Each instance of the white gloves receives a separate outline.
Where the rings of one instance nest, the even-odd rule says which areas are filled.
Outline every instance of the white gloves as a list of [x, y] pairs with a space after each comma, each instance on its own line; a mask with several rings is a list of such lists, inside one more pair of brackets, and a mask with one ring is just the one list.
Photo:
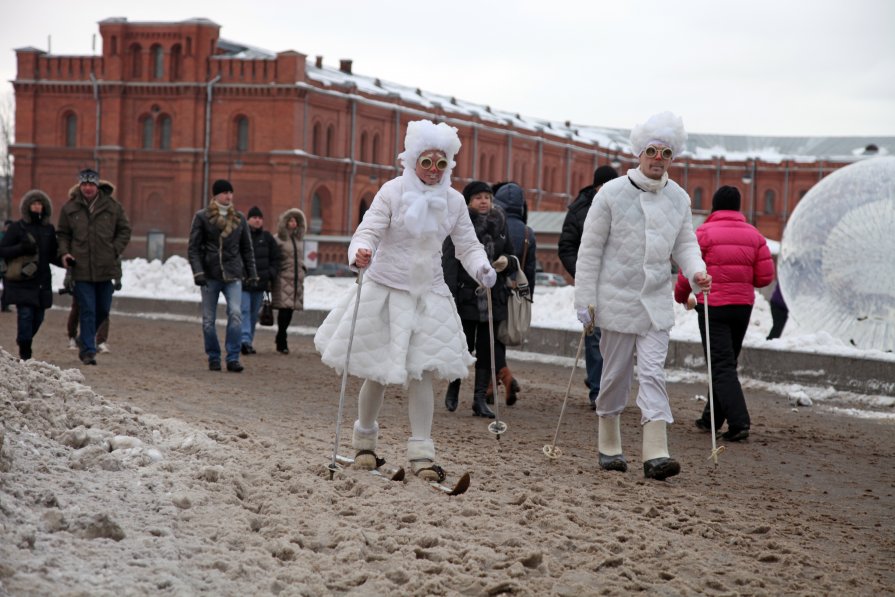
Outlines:
[[593, 318], [590, 309], [586, 308], [582, 308], [577, 310], [577, 317], [579, 321], [583, 324], [585, 328], [589, 327], [593, 325]]
[[477, 281], [484, 287], [491, 288], [495, 285], [497, 278], [497, 272], [489, 265], [483, 265], [479, 270], [476, 276]]

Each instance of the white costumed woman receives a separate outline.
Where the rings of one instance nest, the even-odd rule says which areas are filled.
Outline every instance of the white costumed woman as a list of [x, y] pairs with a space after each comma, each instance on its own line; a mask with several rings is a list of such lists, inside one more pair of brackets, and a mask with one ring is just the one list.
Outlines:
[[[444, 239], [450, 235], [463, 268], [481, 284], [492, 288], [497, 276], [476, 236], [463, 196], [451, 187], [450, 174], [461, 145], [456, 128], [423, 120], [408, 123], [404, 152], [399, 155], [405, 172], [381, 187], [352, 238], [348, 251], [348, 264], [356, 268], [365, 268], [348, 374], [365, 379], [358, 398], [358, 418], [355, 422], [352, 443], [357, 452], [354, 467], [372, 469], [383, 462], [376, 453], [379, 430], [377, 419], [387, 384], [401, 384], [407, 388], [411, 435], [406, 448], [413, 472], [426, 480], [444, 480], [444, 470], [435, 463], [435, 449], [431, 434], [434, 409], [433, 376], [448, 380], [466, 377], [474, 360], [469, 353], [454, 301], [442, 274], [441, 249]], [[343, 372], [357, 290], [350, 290], [338, 303], [316, 332], [315, 343], [324, 364]]]

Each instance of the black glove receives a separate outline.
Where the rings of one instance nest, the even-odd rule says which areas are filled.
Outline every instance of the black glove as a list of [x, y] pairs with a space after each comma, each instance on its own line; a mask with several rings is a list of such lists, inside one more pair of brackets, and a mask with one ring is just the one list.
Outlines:
[[258, 277], [254, 277], [247, 280], [247, 284], [249, 287], [256, 288], [260, 285], [260, 281]]
[[21, 241], [20, 246], [22, 251], [22, 255], [34, 255], [37, 251], [38, 247], [36, 243], [30, 234], [26, 234]]
[[114, 279], [113, 282], [113, 290], [116, 291], [120, 291], [122, 288], [122, 284], [120, 279]]
[[205, 275], [204, 273], [200, 273], [195, 275], [194, 276], [194, 283], [198, 286], [203, 287], [207, 284], [207, 280]]

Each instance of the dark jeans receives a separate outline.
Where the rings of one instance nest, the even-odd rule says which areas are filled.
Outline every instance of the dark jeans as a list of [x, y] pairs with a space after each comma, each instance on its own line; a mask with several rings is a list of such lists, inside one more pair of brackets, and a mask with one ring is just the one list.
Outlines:
[[278, 309], [277, 318], [277, 332], [275, 340], [277, 350], [288, 348], [287, 335], [287, 329], [291, 323], [294, 311], [291, 309]]
[[[76, 338], [78, 333], [78, 329], [80, 314], [76, 295], [72, 295], [71, 300], [71, 306], [67, 322], [67, 330], [69, 338]], [[96, 344], [98, 345], [107, 341], [109, 332], [109, 325], [110, 317], [107, 318], [98, 324], [96, 335]]]
[[782, 307], [771, 303], [770, 308], [772, 319], [772, 327], [766, 339], [769, 340], [775, 339], [780, 337], [787, 321], [788, 317], [788, 308]]
[[45, 310], [38, 307], [23, 305], [17, 305], [17, 333], [16, 340], [20, 345], [26, 343], [31, 343], [34, 337], [37, 333], [44, 319]]
[[586, 380], [586, 384], [589, 389], [589, 399], [592, 404], [595, 403], [600, 391], [600, 383], [603, 365], [603, 358], [599, 346], [601, 335], [601, 328], [595, 327], [592, 335], [585, 336], [585, 346]]
[[[490, 370], [491, 366], [490, 351], [490, 335], [487, 321], [481, 322], [474, 320], [461, 319], [463, 329], [467, 342], [469, 352], [475, 352], [476, 358], [475, 369], [481, 369]], [[506, 366], [506, 346], [497, 339], [497, 331], [500, 322], [494, 320], [493, 327], [495, 363], [495, 371], [499, 371]]]
[[95, 354], [97, 350], [96, 342], [97, 326], [106, 320], [109, 316], [112, 301], [113, 285], [112, 281], [98, 282], [88, 282], [76, 281], [74, 292], [79, 305], [80, 334], [79, 338], [82, 354]]
[[[737, 374], [737, 361], [748, 326], [752, 310], [752, 305], [727, 305], [716, 307], [709, 307], [709, 318], [714, 412], [716, 429], [720, 429], [726, 420], [729, 430], [750, 429], [750, 419], [744, 395]], [[704, 306], [700, 303], [696, 308], [704, 353], [706, 354], [706, 343]], [[707, 426], [711, 423], [708, 403], [703, 411], [702, 418]]]

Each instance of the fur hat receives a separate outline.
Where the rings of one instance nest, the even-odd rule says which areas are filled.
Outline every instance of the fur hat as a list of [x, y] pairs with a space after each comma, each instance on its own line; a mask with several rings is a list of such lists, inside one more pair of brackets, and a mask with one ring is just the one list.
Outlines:
[[712, 200], [712, 212], [723, 210], [740, 211], [741, 201], [741, 196], [739, 190], [735, 187], [725, 185], [720, 187], [715, 193]]
[[252, 206], [249, 210], [247, 214], [247, 219], [254, 217], [256, 217], [263, 218], [263, 214], [261, 210], [256, 206]]
[[224, 179], [219, 179], [214, 182], [212, 188], [212, 196], [227, 192], [233, 192], [234, 190], [232, 184], [228, 180]]
[[481, 181], [473, 181], [465, 186], [462, 193], [465, 199], [467, 206], [474, 195], [485, 192], [493, 194], [491, 186], [485, 182]]
[[635, 156], [639, 156], [650, 142], [658, 141], [671, 148], [675, 156], [684, 149], [687, 137], [682, 118], [667, 111], [651, 116], [645, 123], [636, 125], [631, 131], [630, 140], [632, 152]]
[[612, 166], [604, 165], [596, 169], [594, 173], [593, 186], [598, 187], [618, 177], [618, 172]]
[[449, 168], [453, 168], [457, 164], [452, 160], [461, 147], [457, 129], [444, 123], [435, 124], [428, 120], [420, 120], [408, 123], [405, 139], [405, 150], [398, 156], [405, 169], [414, 169], [416, 165], [416, 160], [422, 152], [428, 149], [437, 149], [443, 151], [450, 164]]

